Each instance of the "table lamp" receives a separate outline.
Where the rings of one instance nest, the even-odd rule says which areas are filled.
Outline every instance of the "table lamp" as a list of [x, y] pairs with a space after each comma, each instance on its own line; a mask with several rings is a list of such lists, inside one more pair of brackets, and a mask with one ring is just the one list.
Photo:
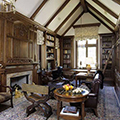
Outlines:
[[88, 71], [88, 74], [90, 74], [91, 66], [91, 64], [94, 64], [93, 58], [91, 57], [87, 57], [86, 60], [86, 67]]

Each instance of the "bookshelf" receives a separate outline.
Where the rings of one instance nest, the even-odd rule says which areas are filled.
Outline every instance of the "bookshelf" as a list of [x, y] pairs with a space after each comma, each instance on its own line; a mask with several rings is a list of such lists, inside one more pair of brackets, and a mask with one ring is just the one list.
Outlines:
[[117, 46], [116, 44], [114, 55], [115, 53], [115, 60], [114, 58], [115, 62], [115, 90], [119, 101], [120, 103], [120, 23], [118, 26], [118, 30], [116, 32], [116, 38]]
[[113, 43], [114, 45], [114, 40], [115, 38], [113, 34], [102, 34], [100, 35], [101, 45], [101, 65], [100, 66], [103, 71], [105, 65], [106, 63], [107, 65], [106, 69], [104, 74], [105, 78], [105, 80], [107, 80], [111, 81], [113, 77], [113, 55], [111, 55], [109, 60], [108, 63], [109, 64], [107, 64], [107, 60], [109, 56], [109, 54], [112, 48]]
[[46, 57], [47, 63], [46, 61], [47, 65], [45, 66], [47, 66], [47, 70], [51, 70], [55, 68], [55, 37], [53, 35], [46, 33]]
[[61, 51], [62, 55], [61, 53], [62, 61], [61, 59], [63, 68], [72, 68], [72, 64], [73, 58], [72, 59], [73, 53], [73, 52], [72, 48], [73, 50], [72, 45], [73, 41], [73, 37], [72, 37], [66, 36], [68, 37], [63, 37], [62, 46], [62, 53]]

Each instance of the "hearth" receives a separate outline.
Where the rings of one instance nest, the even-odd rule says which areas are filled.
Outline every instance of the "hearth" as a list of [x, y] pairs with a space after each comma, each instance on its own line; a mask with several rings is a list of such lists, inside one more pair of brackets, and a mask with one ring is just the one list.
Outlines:
[[28, 78], [29, 74], [27, 75], [20, 76], [12, 77], [10, 79], [10, 85], [13, 91], [15, 91], [16, 87], [19, 91], [20, 90], [22, 89], [22, 84], [25, 83], [29, 84], [27, 83], [29, 83]]

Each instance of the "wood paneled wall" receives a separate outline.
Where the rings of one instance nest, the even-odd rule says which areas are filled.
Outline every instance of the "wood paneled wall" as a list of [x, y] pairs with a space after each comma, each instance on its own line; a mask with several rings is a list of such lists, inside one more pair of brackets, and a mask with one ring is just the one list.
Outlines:
[[36, 40], [37, 36], [36, 30], [37, 30], [36, 28], [32, 27], [24, 22], [18, 20], [12, 21], [7, 20], [4, 18], [0, 18], [0, 51], [1, 51], [0, 56], [0, 61], [2, 61], [6, 64], [5, 65], [28, 64], [30, 64], [38, 61], [37, 50], [38, 48]]
[[[5, 74], [16, 73], [14, 72], [32, 71], [33, 73], [33, 82], [38, 83], [37, 74], [37, 67], [39, 55], [38, 52], [39, 47], [37, 44], [37, 31], [38, 27], [36, 27], [36, 24], [35, 24], [30, 20], [22, 15], [18, 14], [19, 13], [11, 14], [1, 14], [0, 12], [0, 64], [4, 65], [3, 66], [3, 68], [0, 68], [5, 70]], [[6, 84], [6, 75], [0, 82]]]

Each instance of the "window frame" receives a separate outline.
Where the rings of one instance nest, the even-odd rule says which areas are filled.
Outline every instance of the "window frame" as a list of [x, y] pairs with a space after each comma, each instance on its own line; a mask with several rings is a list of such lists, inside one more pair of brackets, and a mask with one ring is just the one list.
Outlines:
[[[98, 38], [96, 41], [96, 44], [88, 44], [88, 40], [86, 40], [86, 45], [85, 43], [86, 51], [86, 57], [88, 57], [88, 47], [96, 47], [96, 63], [98, 63]], [[77, 64], [78, 60], [77, 58], [78, 56], [77, 47], [78, 49], [78, 45], [77, 42], [79, 41], [76, 41], [76, 68], [78, 68]], [[98, 66], [95, 68], [98, 69]]]

